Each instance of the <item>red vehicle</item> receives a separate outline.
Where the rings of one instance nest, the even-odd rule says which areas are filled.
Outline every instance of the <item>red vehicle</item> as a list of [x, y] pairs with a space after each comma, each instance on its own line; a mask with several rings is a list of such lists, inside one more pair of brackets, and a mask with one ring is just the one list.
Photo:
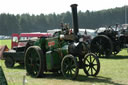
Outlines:
[[[27, 45], [26, 44], [26, 43], [22, 41], [25, 41], [33, 38], [44, 37], [48, 37], [52, 35], [49, 33], [23, 33], [19, 34], [15, 33], [13, 34], [12, 35], [12, 41], [11, 48], [19, 47]], [[19, 42], [20, 40], [21, 42]]]
[[18, 34], [14, 33], [16, 34], [12, 34], [12, 49], [8, 50], [3, 52], [3, 58], [5, 59], [5, 63], [6, 67], [13, 67], [15, 63], [18, 63], [22, 65], [24, 64], [24, 57], [26, 49], [33, 44], [35, 40], [36, 40], [40, 37], [49, 37], [52, 35], [49, 33], [24, 33]]

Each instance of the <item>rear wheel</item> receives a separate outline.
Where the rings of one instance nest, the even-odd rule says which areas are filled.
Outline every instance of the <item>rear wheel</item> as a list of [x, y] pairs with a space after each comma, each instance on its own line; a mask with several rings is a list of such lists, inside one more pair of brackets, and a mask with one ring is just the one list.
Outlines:
[[43, 76], [44, 68], [45, 65], [44, 60], [45, 62], [44, 57], [45, 55], [43, 53], [40, 47], [36, 46], [30, 46], [27, 50], [25, 56], [25, 63], [24, 61], [25, 65], [25, 66], [27, 73], [28, 74], [33, 77], [39, 77]]
[[91, 47], [91, 52], [95, 53], [98, 57], [109, 57], [112, 53], [113, 49], [113, 45], [111, 39], [108, 37], [104, 35], [100, 35], [96, 37], [92, 40], [91, 45], [90, 49]]
[[75, 57], [69, 54], [70, 55], [66, 55], [63, 59], [61, 63], [61, 70], [64, 77], [70, 79], [75, 79], [77, 77], [79, 69], [78, 68], [77, 62]]
[[89, 53], [85, 55], [83, 63], [84, 63], [84, 67], [83, 68], [86, 75], [87, 73], [87, 76], [95, 76], [99, 73], [100, 69], [100, 63], [98, 58], [95, 54], [91, 53]]
[[11, 56], [7, 56], [5, 60], [5, 63], [6, 67], [10, 68], [13, 67], [14, 67], [15, 62], [13, 58]]

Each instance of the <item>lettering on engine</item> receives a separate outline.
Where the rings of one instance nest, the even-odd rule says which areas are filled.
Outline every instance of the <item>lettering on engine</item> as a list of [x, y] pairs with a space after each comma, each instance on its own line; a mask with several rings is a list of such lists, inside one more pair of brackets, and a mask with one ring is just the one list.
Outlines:
[[49, 43], [48, 41], [48, 46], [54, 46], [55, 45], [55, 41], [50, 41]]

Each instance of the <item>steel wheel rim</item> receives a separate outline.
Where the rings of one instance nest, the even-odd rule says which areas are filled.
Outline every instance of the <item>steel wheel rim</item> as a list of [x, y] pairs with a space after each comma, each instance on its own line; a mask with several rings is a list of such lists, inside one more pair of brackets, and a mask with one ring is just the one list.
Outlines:
[[110, 56], [112, 53], [113, 48], [111, 40], [106, 36], [103, 35], [99, 35], [101, 36], [97, 36], [93, 41], [92, 39], [91, 46], [91, 51], [97, 55], [98, 56], [100, 57], [103, 56], [101, 57], [106, 56]]
[[5, 65], [8, 67], [13, 67], [14, 65], [14, 61], [11, 57], [7, 57], [7, 60], [5, 60]]
[[89, 76], [95, 76], [99, 73], [100, 69], [100, 63], [98, 57], [97, 57], [93, 54], [89, 54], [85, 55], [85, 57], [83, 63], [84, 61], [84, 72]]
[[78, 68], [75, 58], [72, 56], [68, 56], [63, 59], [62, 68], [62, 72], [65, 78], [71, 79], [75, 79], [77, 77], [78, 73]]
[[40, 58], [38, 54], [34, 48], [30, 48], [32, 49], [29, 49], [26, 55], [26, 69], [28, 73], [29, 74], [34, 77], [36, 77], [38, 74], [40, 70]]

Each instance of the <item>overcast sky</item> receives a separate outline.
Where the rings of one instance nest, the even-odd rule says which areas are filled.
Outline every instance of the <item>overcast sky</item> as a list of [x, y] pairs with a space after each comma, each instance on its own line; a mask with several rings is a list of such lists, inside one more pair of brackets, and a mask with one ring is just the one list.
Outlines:
[[125, 5], [128, 5], [128, 0], [0, 0], [0, 13], [4, 13], [17, 14], [27, 13], [34, 14], [38, 14], [42, 13], [47, 14], [56, 12], [55, 13], [57, 14], [68, 11], [71, 11], [70, 5], [75, 3], [78, 4], [78, 10], [84, 11], [83, 12], [87, 10], [94, 11], [105, 9], [113, 8], [117, 7], [121, 7]]

